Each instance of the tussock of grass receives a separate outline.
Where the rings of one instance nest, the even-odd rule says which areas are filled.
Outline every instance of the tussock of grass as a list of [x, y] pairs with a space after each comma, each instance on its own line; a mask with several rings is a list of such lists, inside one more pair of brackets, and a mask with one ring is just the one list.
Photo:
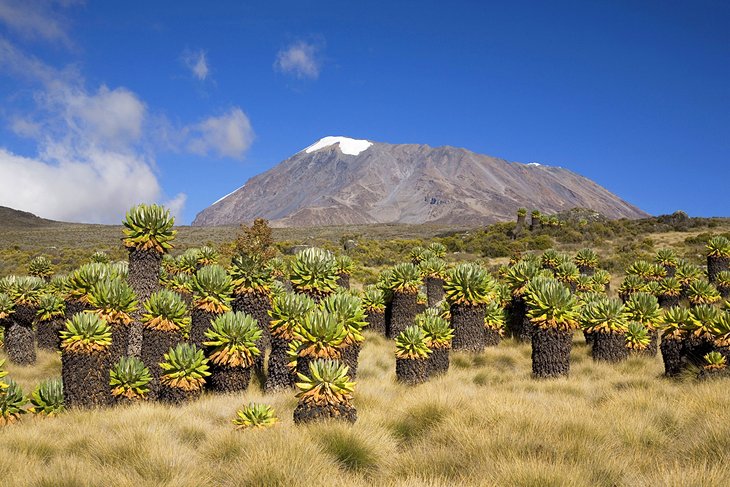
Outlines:
[[[0, 475], [3, 485], [34, 486], [179, 486], [238, 485], [283, 486], [312, 485], [355, 486], [390, 485], [416, 486], [465, 485], [682, 485], [726, 485], [730, 470], [727, 460], [730, 449], [730, 400], [728, 379], [700, 383], [688, 377], [679, 381], [663, 379], [661, 358], [632, 357], [627, 363], [615, 365], [594, 363], [577, 337], [570, 378], [538, 381], [530, 377], [529, 346], [508, 341], [477, 356], [455, 353], [449, 373], [414, 388], [396, 383], [392, 342], [368, 334], [362, 353], [354, 402], [360, 418], [354, 426], [330, 423], [296, 427], [291, 419], [297, 401], [291, 391], [266, 396], [254, 383], [245, 394], [209, 395], [180, 408], [151, 403], [97, 411], [70, 411], [55, 418], [41, 419], [26, 415], [20, 423], [0, 428]], [[281, 421], [271, 429], [236, 432], [230, 422], [238, 409], [250, 401], [271, 404]], [[36, 367], [7, 367], [28, 394], [43, 377], [60, 375], [58, 355], [41, 352]]]

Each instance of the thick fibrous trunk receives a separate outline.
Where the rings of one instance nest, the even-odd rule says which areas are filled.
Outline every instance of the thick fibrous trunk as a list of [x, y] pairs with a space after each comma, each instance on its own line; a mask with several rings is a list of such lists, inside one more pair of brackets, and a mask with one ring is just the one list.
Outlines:
[[89, 408], [107, 406], [111, 401], [109, 382], [109, 369], [107, 365], [109, 361], [109, 349], [93, 354], [63, 352], [61, 357], [64, 403], [67, 408]]
[[427, 297], [428, 301], [428, 307], [434, 307], [438, 303], [444, 298], [444, 280], [440, 278], [430, 277], [426, 277], [425, 281]]
[[293, 417], [295, 424], [309, 423], [332, 419], [355, 423], [357, 419], [357, 413], [355, 407], [349, 404], [344, 404], [320, 406], [312, 406], [299, 403], [294, 411]]
[[61, 317], [59, 318], [55, 318], [49, 321], [39, 322], [36, 326], [36, 339], [38, 348], [40, 348], [51, 351], [59, 351], [61, 342], [60, 333], [65, 327], [65, 319]]
[[578, 265], [579, 272], [584, 276], [593, 276], [595, 273], [595, 268], [593, 267], [581, 265], [579, 267]]
[[36, 313], [35, 308], [25, 305], [18, 305], [8, 321], [4, 331], [4, 344], [6, 352], [10, 361], [19, 365], [33, 365], [36, 361], [35, 336], [33, 329], [33, 323]]
[[400, 358], [396, 358], [396, 377], [399, 382], [409, 385], [415, 385], [423, 383], [428, 380], [428, 360], [425, 358], [420, 359]]
[[663, 266], [666, 272], [666, 278], [674, 277], [676, 273], [676, 268], [675, 266], [665, 265]]
[[707, 256], [707, 266], [708, 278], [711, 283], [716, 283], [717, 275], [721, 272], [730, 270], [730, 258], [726, 257], [712, 256]]
[[550, 329], [544, 329], [539, 327], [535, 327], [532, 337], [532, 368], [533, 376], [537, 378], [544, 378], [568, 376], [570, 369], [570, 354], [572, 346], [572, 332], [568, 330]]
[[[160, 289], [159, 276], [162, 254], [154, 250], [139, 250], [132, 248], [129, 251], [128, 282], [135, 293], [138, 303], [144, 303], [152, 294]], [[141, 322], [141, 309], [133, 314], [133, 322], [129, 325], [127, 354], [131, 356], [139, 357], [141, 353], [143, 334], [142, 330], [143, 326]]]
[[251, 367], [238, 367], [218, 366], [213, 364], [211, 367], [211, 375], [208, 383], [212, 391], [227, 393], [245, 391], [250, 383], [251, 371]]
[[408, 327], [415, 323], [415, 317], [418, 313], [417, 293], [402, 293], [397, 291], [393, 293], [393, 299], [391, 305], [390, 323], [385, 322], [388, 327], [388, 338], [395, 338]]
[[486, 342], [484, 323], [485, 313], [485, 308], [483, 305], [473, 306], [469, 306], [458, 304], [452, 304], [450, 309], [451, 317], [451, 325], [454, 330], [454, 335], [451, 347], [455, 350], [463, 350], [473, 352], [480, 352], [484, 350]]
[[251, 292], [250, 293], [236, 294], [233, 301], [232, 306], [233, 311], [237, 311], [242, 312], [251, 316], [257, 321], [259, 327], [262, 331], [261, 338], [255, 342], [261, 353], [256, 359], [255, 368], [258, 374], [263, 378], [265, 354], [271, 347], [270, 317], [268, 313], [271, 309], [271, 298], [266, 292]]
[[587, 346], [591, 346], [593, 345], [594, 337], [594, 333], [586, 330], [584, 328], [583, 332], [584, 338]]
[[375, 311], [372, 311], [367, 313], [366, 320], [368, 324], [366, 329], [378, 334], [385, 336], [386, 332], [385, 325], [385, 316], [384, 311], [379, 312]]
[[439, 375], [444, 374], [448, 371], [450, 362], [449, 360], [450, 350], [447, 348], [434, 348], [427, 360], [427, 377], [433, 377]]
[[705, 363], [704, 356], [714, 350], [714, 343], [710, 338], [704, 337], [699, 337], [691, 334], [685, 338], [683, 342], [683, 355], [689, 363], [699, 367], [704, 366]]
[[361, 343], [357, 342], [341, 349], [341, 362], [349, 368], [348, 374], [351, 380], [355, 380], [357, 375], [360, 351], [361, 351]]
[[289, 342], [280, 338], [272, 337], [272, 347], [268, 362], [268, 372], [265, 383], [265, 390], [267, 393], [290, 389], [294, 386], [295, 381], [292, 372], [288, 367], [289, 359], [287, 352], [289, 346]]
[[668, 309], [674, 306], [679, 305], [680, 300], [680, 296], [659, 295], [658, 300], [659, 306], [664, 309]]
[[661, 341], [660, 345], [665, 371], [665, 375], [670, 377], [679, 375], [683, 368], [683, 359], [682, 354], [683, 344], [681, 338], [674, 338], [664, 337]]
[[202, 392], [202, 389], [188, 390], [172, 387], [166, 384], [160, 384], [159, 399], [164, 402], [172, 404], [182, 404], [193, 400], [201, 396]]
[[350, 289], [350, 275], [345, 273], [340, 273], [336, 282], [338, 286], [339, 286], [345, 289]]
[[150, 392], [150, 399], [156, 399], [158, 396], [160, 385], [159, 381], [163, 371], [159, 364], [164, 361], [164, 354], [168, 353], [170, 349], [175, 347], [179, 343], [183, 342], [183, 336], [182, 331], [162, 331], [145, 327], [143, 330], [143, 344], [141, 352], [141, 359], [148, 369], [152, 378], [149, 384]]
[[90, 309], [90, 305], [79, 301], [73, 300], [65, 300], [65, 315], [64, 313], [65, 320], [69, 320], [76, 314], [84, 312], [86, 310]]
[[204, 348], [202, 344], [207, 340], [205, 333], [211, 326], [211, 322], [218, 314], [210, 312], [197, 308], [193, 308], [191, 312], [191, 327], [189, 337], [189, 343], [196, 345], [199, 348]]
[[626, 345], [626, 341], [625, 334], [621, 333], [614, 333], [596, 332], [594, 335], [594, 341], [592, 349], [592, 354], [594, 361], [618, 362], [628, 359], [629, 351]]
[[533, 329], [527, 317], [527, 307], [523, 298], [514, 296], [507, 307], [507, 331], [513, 338], [521, 342], [530, 342]]
[[485, 328], [484, 332], [485, 336], [485, 346], [490, 347], [498, 346], [501, 342], [501, 335], [499, 331], [491, 328]]
[[112, 342], [109, 348], [109, 366], [112, 366], [118, 362], [121, 357], [127, 355], [128, 351], [130, 331], [130, 326], [118, 323], [109, 323], [112, 334]]

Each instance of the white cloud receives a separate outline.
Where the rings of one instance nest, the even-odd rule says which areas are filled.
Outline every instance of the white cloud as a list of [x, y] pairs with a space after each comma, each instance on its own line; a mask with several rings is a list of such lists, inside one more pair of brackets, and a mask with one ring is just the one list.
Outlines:
[[[41, 85], [33, 97], [34, 111], [11, 117], [10, 128], [17, 134], [37, 142], [37, 155], [30, 157], [21, 156], [0, 146], [0, 205], [30, 211], [45, 218], [96, 223], [118, 223], [128, 208], [140, 202], [161, 202], [163, 193], [154, 170], [154, 159], [140, 148], [148, 119], [146, 106], [136, 94], [124, 88], [111, 89], [103, 85], [94, 92], [86, 90], [81, 79], [73, 76], [58, 76], [59, 72], [34, 58], [25, 55], [7, 42], [0, 42], [0, 67], [17, 63], [13, 68], [31, 67], [23, 74]], [[173, 211], [179, 215], [185, 202], [185, 194], [179, 194], [170, 202]]]
[[297, 41], [286, 48], [279, 51], [274, 64], [275, 69], [286, 74], [291, 74], [301, 79], [305, 78], [314, 79], [318, 79], [321, 68], [321, 61], [319, 55], [320, 48], [315, 44], [302, 41]]
[[187, 147], [191, 152], [200, 155], [207, 155], [213, 153], [221, 157], [242, 158], [254, 140], [254, 133], [250, 121], [244, 112], [236, 106], [227, 113], [217, 117], [210, 117], [193, 126], [189, 127], [185, 130], [188, 139]]
[[209, 67], [206, 52], [202, 50], [192, 51], [186, 50], [183, 54], [182, 59], [186, 66], [190, 69], [192, 73], [198, 80], [203, 81], [209, 76]]
[[58, 7], [64, 8], [74, 4], [84, 2], [70, 1], [38, 0], [1, 0], [0, 5], [0, 21], [14, 31], [27, 38], [41, 38], [47, 41], [60, 42], [68, 46], [71, 42], [67, 34], [67, 28], [65, 20], [60, 13]]

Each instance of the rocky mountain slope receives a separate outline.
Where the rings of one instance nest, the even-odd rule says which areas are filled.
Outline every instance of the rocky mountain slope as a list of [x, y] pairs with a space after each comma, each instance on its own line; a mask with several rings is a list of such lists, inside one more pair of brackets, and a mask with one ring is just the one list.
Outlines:
[[512, 162], [449, 146], [433, 148], [426, 145], [377, 143], [340, 137], [326, 137], [267, 171], [250, 179], [240, 188], [199, 213], [192, 224], [200, 226], [249, 222], [258, 217], [266, 218], [275, 226], [314, 226], [348, 224], [397, 223], [485, 224], [514, 218], [517, 208], [524, 207], [550, 213], [581, 207], [597, 211], [610, 218], [640, 218], [648, 215], [590, 180], [564, 168]]

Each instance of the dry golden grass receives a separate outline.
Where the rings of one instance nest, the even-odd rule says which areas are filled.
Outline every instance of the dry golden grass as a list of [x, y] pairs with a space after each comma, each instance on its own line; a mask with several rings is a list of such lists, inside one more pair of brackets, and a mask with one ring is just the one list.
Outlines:
[[[362, 486], [523, 485], [528, 486], [565, 485], [728, 486], [730, 471], [730, 398], [728, 380], [700, 383], [693, 380], [673, 381], [662, 378], [661, 358], [634, 358], [617, 366], [593, 363], [577, 333], [570, 379], [539, 381], [530, 378], [530, 347], [509, 341], [478, 356], [454, 355], [449, 374], [412, 389], [395, 383], [392, 342], [370, 334], [363, 350], [355, 400], [360, 420], [353, 426], [332, 423], [298, 427], [293, 424], [294, 394], [264, 395], [255, 383], [247, 393], [238, 395], [207, 395], [190, 405], [175, 407], [153, 404], [95, 411], [70, 411], [56, 418], [38, 419], [27, 416], [19, 423], [0, 429], [0, 483], [10, 486], [178, 486], [233, 485], [288, 486], [303, 485]], [[237, 409], [249, 401], [262, 401], [274, 406], [282, 422], [269, 430], [236, 432], [230, 422]], [[7, 367], [27, 392], [42, 378], [59, 373], [59, 357], [44, 352], [34, 368]]]

